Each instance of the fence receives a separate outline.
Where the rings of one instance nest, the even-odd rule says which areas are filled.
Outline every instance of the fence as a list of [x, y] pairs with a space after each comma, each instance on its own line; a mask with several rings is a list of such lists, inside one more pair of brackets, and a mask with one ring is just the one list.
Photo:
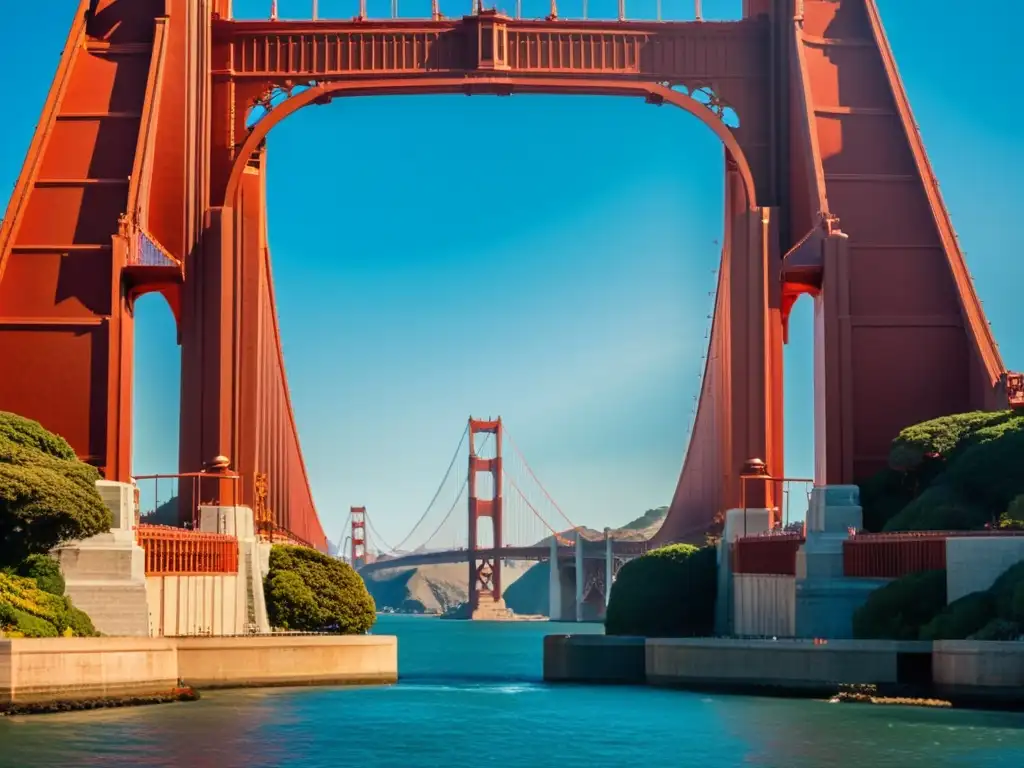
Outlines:
[[145, 571], [147, 576], [201, 575], [208, 574], [238, 574], [239, 546], [236, 537], [223, 534], [201, 533], [167, 526], [151, 525], [140, 525], [136, 527], [136, 539], [145, 552]]
[[737, 539], [733, 545], [732, 554], [732, 571], [737, 574], [750, 574], [796, 576], [796, 554], [806, 537], [800, 533], [771, 533]]
[[897, 578], [913, 572], [946, 568], [946, 541], [952, 537], [975, 537], [1024, 535], [1023, 531], [924, 531], [884, 534], [856, 534], [843, 543], [844, 575], [848, 577], [875, 578]]

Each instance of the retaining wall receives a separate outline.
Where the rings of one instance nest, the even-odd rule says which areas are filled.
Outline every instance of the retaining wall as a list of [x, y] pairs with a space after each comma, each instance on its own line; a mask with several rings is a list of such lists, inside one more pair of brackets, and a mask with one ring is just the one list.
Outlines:
[[169, 693], [181, 678], [185, 684], [201, 689], [285, 685], [391, 683], [397, 681], [397, 638], [390, 636], [281, 636], [265, 637], [153, 638], [112, 638], [0, 639], [0, 704], [74, 700], [107, 697], [114, 698]]

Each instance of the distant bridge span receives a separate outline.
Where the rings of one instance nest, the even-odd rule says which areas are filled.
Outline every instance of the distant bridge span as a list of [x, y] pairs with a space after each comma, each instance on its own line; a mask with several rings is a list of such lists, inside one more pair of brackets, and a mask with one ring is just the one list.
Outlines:
[[[470, 553], [468, 549], [461, 548], [450, 550], [413, 554], [377, 561], [361, 566], [358, 570], [362, 575], [390, 568], [399, 568], [435, 564], [463, 563], [468, 562]], [[475, 559], [500, 560], [527, 560], [540, 561], [549, 560], [551, 556], [551, 546], [509, 546], [501, 548], [479, 548], [474, 552]], [[650, 543], [646, 540], [640, 541], [612, 541], [612, 557], [622, 559], [630, 559], [641, 555], [647, 551]], [[584, 558], [590, 560], [604, 559], [606, 555], [606, 543], [602, 540], [585, 540], [582, 549]], [[558, 559], [570, 559], [575, 557], [575, 546], [559, 546], [558, 551]]]

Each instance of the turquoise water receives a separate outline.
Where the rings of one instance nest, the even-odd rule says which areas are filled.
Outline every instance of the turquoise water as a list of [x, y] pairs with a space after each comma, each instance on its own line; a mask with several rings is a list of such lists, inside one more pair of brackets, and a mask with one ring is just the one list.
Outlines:
[[719, 696], [637, 688], [546, 686], [540, 682], [542, 636], [552, 632], [580, 632], [580, 626], [543, 623], [483, 624], [394, 616], [381, 618], [375, 631], [399, 635], [401, 681], [397, 686], [355, 689], [293, 689], [208, 693], [197, 703], [33, 717], [0, 719], [0, 768], [124, 766], [202, 768], [254, 768], [352, 766], [403, 768], [505, 765], [538, 768], [669, 766], [788, 768], [879, 768], [1024, 766], [1024, 715], [841, 705], [819, 702]]

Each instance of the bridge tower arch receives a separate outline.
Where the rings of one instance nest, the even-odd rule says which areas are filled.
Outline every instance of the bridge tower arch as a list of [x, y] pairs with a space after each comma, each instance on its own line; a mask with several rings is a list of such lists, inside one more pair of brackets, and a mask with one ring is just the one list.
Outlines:
[[[468, 557], [469, 579], [468, 605], [471, 619], [482, 618], [506, 611], [502, 596], [501, 562], [503, 511], [502, 478], [502, 423], [500, 418], [493, 420], [478, 420], [471, 417], [469, 421], [468, 496]], [[478, 557], [476, 553], [479, 549], [479, 526], [482, 519], [490, 520], [493, 533], [492, 543], [493, 557]], [[484, 458], [478, 455], [477, 435], [493, 435], [495, 448], [493, 458]], [[478, 483], [480, 473], [491, 475], [491, 498], [480, 498]]]

